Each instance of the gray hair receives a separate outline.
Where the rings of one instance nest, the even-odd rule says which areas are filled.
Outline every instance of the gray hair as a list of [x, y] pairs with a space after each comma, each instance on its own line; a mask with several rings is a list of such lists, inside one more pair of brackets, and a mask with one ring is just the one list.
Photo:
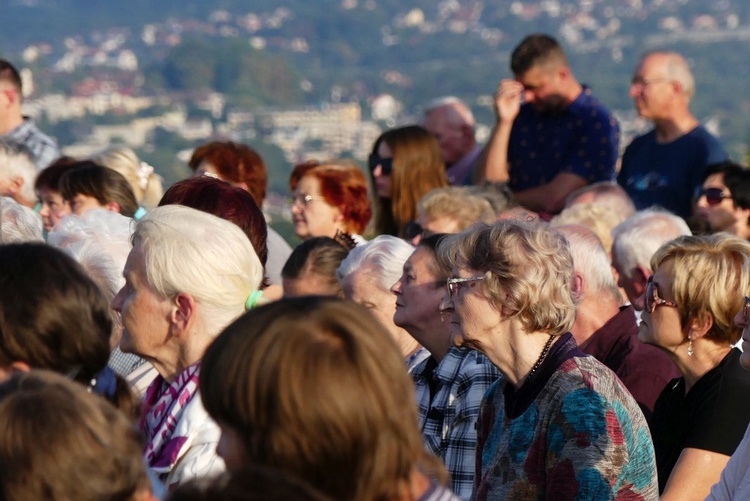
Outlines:
[[0, 243], [5, 244], [23, 242], [43, 242], [43, 224], [41, 219], [38, 214], [31, 209], [20, 204], [11, 198], [7, 197], [0, 197]]
[[233, 223], [204, 212], [178, 205], [168, 205], [153, 209], [137, 224], [133, 238], [133, 244], [140, 247], [144, 257], [147, 281], [152, 288], [165, 299], [181, 293], [190, 294], [203, 308], [203, 322], [210, 335], [216, 335], [227, 325], [243, 313], [248, 296], [260, 288], [263, 275], [263, 267], [250, 241], [242, 230]]
[[618, 214], [620, 214], [623, 220], [633, 215], [637, 211], [630, 197], [624, 189], [617, 183], [610, 181], [601, 181], [576, 189], [566, 198], [565, 209], [576, 203], [576, 199], [586, 194], [591, 194], [593, 201], [598, 205], [602, 205], [610, 207]]
[[381, 235], [363, 245], [359, 245], [350, 251], [337, 270], [336, 274], [340, 283], [353, 272], [366, 269], [376, 271], [379, 280], [378, 287], [384, 290], [388, 290], [398, 281], [402, 274], [404, 264], [414, 251], [414, 247], [402, 239], [388, 235]]
[[612, 230], [613, 240], [612, 251], [620, 264], [621, 272], [625, 274], [628, 279], [632, 278], [633, 272], [637, 267], [641, 266], [651, 271], [651, 259], [658, 249], [666, 242], [683, 235], [690, 235], [691, 231], [683, 219], [665, 210], [656, 208], [650, 208], [638, 212], [617, 226]]
[[20, 196], [32, 203], [36, 200], [36, 196], [34, 188], [35, 180], [38, 174], [38, 170], [32, 159], [30, 152], [24, 146], [14, 145], [0, 141], [0, 178], [7, 180], [11, 180], [19, 176], [23, 181], [20, 191]]
[[680, 84], [683, 93], [689, 101], [695, 95], [695, 81], [687, 61], [681, 54], [671, 51], [663, 51], [659, 50], [650, 52], [644, 55], [642, 61], [647, 57], [656, 55], [665, 58], [664, 72], [665, 78], [676, 81]]
[[587, 292], [591, 295], [598, 295], [607, 294], [619, 302], [621, 297], [615, 281], [609, 257], [601, 241], [593, 231], [582, 225], [571, 224], [556, 227], [552, 230], [562, 235], [568, 241], [573, 260], [575, 271], [582, 275], [588, 285]]
[[464, 101], [457, 97], [453, 96], [446, 96], [432, 100], [428, 103], [424, 110], [424, 117], [426, 117], [438, 109], [442, 108], [446, 108], [451, 111], [448, 115], [450, 123], [457, 126], [464, 125], [468, 125], [474, 129], [476, 122], [470, 107]]

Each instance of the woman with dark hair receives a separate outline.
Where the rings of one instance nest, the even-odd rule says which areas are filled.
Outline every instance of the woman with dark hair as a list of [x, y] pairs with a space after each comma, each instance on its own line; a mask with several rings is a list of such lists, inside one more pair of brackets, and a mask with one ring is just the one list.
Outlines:
[[60, 375], [47, 371], [35, 370], [28, 373], [16, 373], [0, 387], [0, 500], [46, 500], [51, 501], [96, 500], [155, 501], [141, 454], [142, 446], [139, 434], [125, 416], [110, 404]]
[[225, 329], [207, 350], [200, 377], [201, 394], [207, 411], [219, 424], [223, 433], [216, 451], [224, 458], [229, 470], [237, 470], [247, 465], [261, 465], [282, 470], [300, 479], [330, 498], [364, 501], [410, 499], [415, 500], [458, 500], [430, 477], [445, 478], [445, 473], [437, 459], [425, 452], [417, 424], [413, 386], [404, 369], [401, 355], [387, 332], [364, 307], [332, 298], [307, 297], [281, 300], [252, 310]]
[[100, 208], [117, 212], [128, 217], [133, 217], [138, 209], [138, 205], [132, 190], [127, 180], [119, 173], [113, 170], [102, 167], [90, 161], [82, 161], [75, 164], [73, 169], [65, 172], [61, 177], [59, 183], [59, 190], [64, 199], [69, 203], [72, 213], [77, 215], [81, 215], [89, 210]]
[[43, 244], [11, 244], [0, 246], [0, 382], [15, 372], [38, 368], [52, 370], [79, 382], [94, 392], [104, 396], [122, 410], [133, 417], [137, 416], [138, 406], [125, 381], [106, 366], [110, 355], [110, 341], [112, 322], [108, 305], [103, 293], [74, 259], [59, 250]]
[[290, 177], [290, 189], [293, 194], [291, 211], [296, 235], [304, 240], [315, 237], [328, 237], [332, 238], [341, 233], [347, 234], [360, 244], [365, 240], [360, 236], [364, 231], [371, 217], [372, 213], [365, 175], [357, 165], [342, 165], [306, 163], [296, 166]]
[[34, 187], [40, 202], [39, 214], [42, 218], [44, 225], [44, 229], [48, 232], [65, 216], [72, 213], [69, 203], [64, 199], [59, 190], [59, 181], [64, 173], [74, 168], [76, 163], [74, 159], [67, 157], [61, 157], [48, 167], [41, 171], [36, 178]]
[[448, 186], [444, 165], [437, 140], [423, 127], [416, 125], [387, 130], [375, 142], [368, 164], [375, 193], [376, 217], [374, 229], [376, 234], [386, 234], [405, 237], [407, 224], [417, 219], [417, 203], [425, 194], [434, 189]]

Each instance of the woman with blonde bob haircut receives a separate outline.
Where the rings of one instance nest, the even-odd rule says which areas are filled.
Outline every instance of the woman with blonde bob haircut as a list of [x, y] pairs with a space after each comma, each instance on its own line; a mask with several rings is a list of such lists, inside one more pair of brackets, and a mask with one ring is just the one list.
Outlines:
[[140, 436], [126, 417], [101, 397], [91, 394], [83, 387], [55, 373], [41, 370], [36, 370], [26, 373], [16, 373], [0, 387], [0, 500], [47, 500], [51, 501], [96, 500], [144, 501], [154, 499], [141, 452]]
[[252, 310], [229, 326], [207, 350], [200, 378], [201, 394], [206, 408], [223, 430], [218, 450], [230, 470], [257, 464], [286, 471], [332, 498], [363, 501], [414, 499], [457, 499], [427, 477], [435, 474], [443, 480], [446, 474], [435, 458], [426, 453], [418, 430], [414, 391], [397, 348], [386, 331], [366, 309], [355, 304], [331, 298], [309, 297], [286, 299]]
[[705, 499], [712, 485], [719, 481], [722, 470], [740, 442], [750, 421], [750, 407], [746, 405], [746, 398], [750, 391], [750, 374], [740, 367], [741, 350], [732, 347], [740, 338], [742, 329], [734, 324], [734, 316], [745, 307], [740, 291], [745, 291], [750, 283], [750, 275], [745, 264], [750, 257], [750, 243], [725, 233], [706, 236], [683, 236], [664, 244], [652, 258], [651, 265], [654, 271], [647, 285], [639, 335], [640, 340], [666, 350], [684, 377], [670, 381], [656, 400], [652, 421], [652, 428], [662, 499]]
[[438, 247], [438, 262], [453, 271], [440, 309], [450, 317], [453, 343], [483, 352], [504, 376], [490, 387], [484, 398], [478, 420], [477, 460], [472, 499], [513, 499], [521, 492], [534, 499], [562, 498], [617, 499], [626, 497], [654, 499], [657, 487], [653, 450], [647, 424], [637, 403], [616, 376], [600, 362], [580, 351], [569, 331], [574, 322], [576, 307], [571, 289], [575, 271], [567, 242], [544, 226], [502, 220], [492, 225], [482, 225], [445, 238]]

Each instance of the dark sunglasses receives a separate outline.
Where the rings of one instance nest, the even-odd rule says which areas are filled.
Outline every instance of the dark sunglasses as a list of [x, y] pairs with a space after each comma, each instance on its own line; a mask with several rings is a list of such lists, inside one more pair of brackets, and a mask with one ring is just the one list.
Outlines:
[[374, 172], [377, 166], [380, 165], [381, 167], [381, 171], [384, 176], [392, 174], [393, 166], [393, 158], [382, 158], [376, 154], [370, 154], [368, 160], [368, 165], [370, 172]]
[[731, 199], [731, 196], [727, 194], [720, 188], [708, 188], [701, 191], [701, 195], [705, 196], [707, 204], [711, 206], [720, 204], [724, 199]]
[[645, 296], [645, 310], [646, 310], [653, 314], [656, 307], [660, 306], [677, 307], [675, 302], [665, 300], [659, 296], [658, 287], [653, 281], [653, 276], [648, 278]]

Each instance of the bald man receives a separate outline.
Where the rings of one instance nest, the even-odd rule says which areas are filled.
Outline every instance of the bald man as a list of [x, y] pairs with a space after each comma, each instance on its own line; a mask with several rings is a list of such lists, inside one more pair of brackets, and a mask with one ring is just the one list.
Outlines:
[[638, 211], [657, 204], [684, 218], [691, 216], [693, 199], [706, 176], [706, 166], [727, 160], [727, 155], [719, 141], [707, 131], [691, 113], [689, 105], [695, 91], [694, 80], [686, 60], [679, 54], [672, 52], [653, 52], [643, 57], [638, 66], [632, 79], [629, 93], [640, 116], [654, 122], [654, 129], [642, 136], [635, 138], [627, 148], [622, 159], [622, 167], [617, 179], [630, 196]]

